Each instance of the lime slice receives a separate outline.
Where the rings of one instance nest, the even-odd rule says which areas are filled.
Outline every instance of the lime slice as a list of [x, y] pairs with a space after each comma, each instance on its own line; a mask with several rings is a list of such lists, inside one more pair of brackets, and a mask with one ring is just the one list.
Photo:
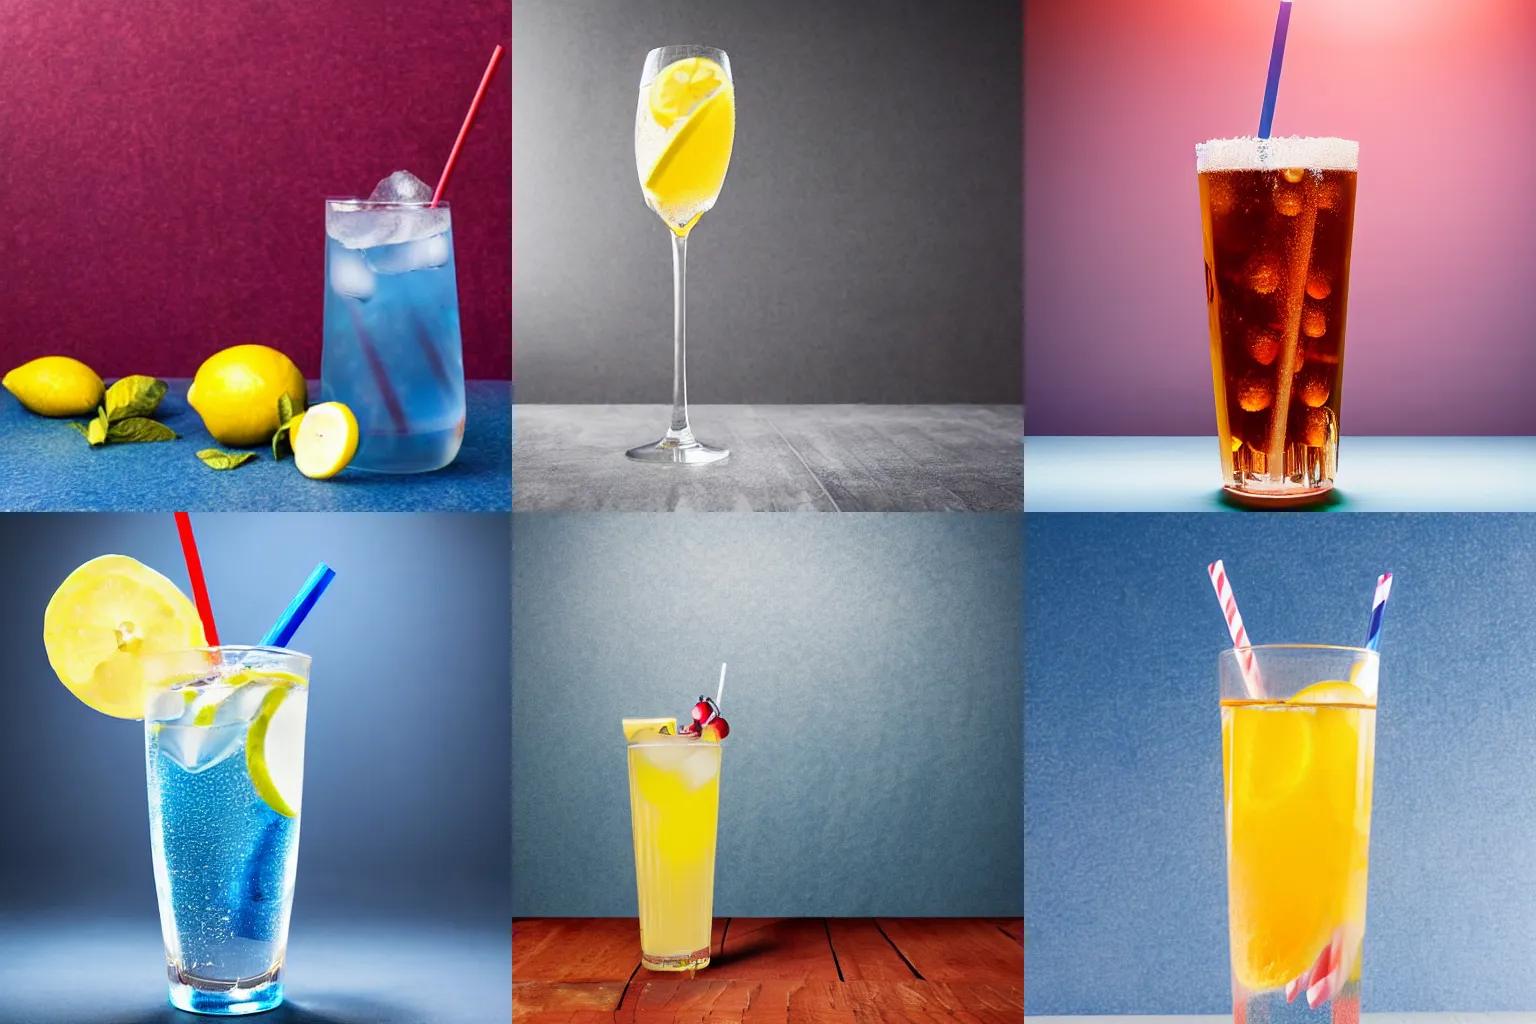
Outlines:
[[663, 718], [626, 718], [622, 720], [626, 741], [633, 741], [643, 733], [650, 734], [662, 734], [675, 735], [677, 730], [675, 717]]
[[299, 423], [296, 431], [291, 430], [290, 439], [296, 463], [301, 473], [313, 479], [327, 479], [334, 476], [348, 465], [356, 452], [359, 439], [359, 428], [355, 416], [347, 406], [338, 402], [325, 402], [310, 408]]
[[278, 684], [267, 694], [248, 731], [245, 748], [248, 772], [257, 794], [278, 814], [292, 818], [298, 816], [301, 805], [307, 688]]
[[80, 566], [63, 581], [50, 599], [44, 614], [44, 641], [50, 664], [59, 678], [80, 700], [99, 712], [123, 719], [142, 719], [145, 713], [147, 684], [141, 659], [167, 651], [204, 646], [206, 638], [195, 607], [169, 579], [131, 558], [119, 555], [103, 555]]

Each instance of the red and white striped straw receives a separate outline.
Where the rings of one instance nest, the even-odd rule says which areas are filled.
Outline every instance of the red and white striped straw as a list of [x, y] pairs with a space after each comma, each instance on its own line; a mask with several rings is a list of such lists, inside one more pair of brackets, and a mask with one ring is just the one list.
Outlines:
[[1249, 647], [1249, 641], [1240, 615], [1232, 588], [1221, 559], [1208, 566], [1208, 573], [1222, 609], [1234, 647], [1239, 650], [1237, 656], [1246, 687], [1252, 699], [1261, 699], [1264, 695], [1263, 687], [1255, 657]]

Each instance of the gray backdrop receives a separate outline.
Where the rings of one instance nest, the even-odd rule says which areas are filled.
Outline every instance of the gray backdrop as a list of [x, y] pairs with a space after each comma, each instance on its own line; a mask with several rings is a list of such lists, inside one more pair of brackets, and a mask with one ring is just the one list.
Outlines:
[[[507, 886], [507, 728], [509, 527], [506, 515], [274, 514], [193, 515], [220, 638], [227, 643], [255, 643], [319, 562], [327, 561], [338, 575], [292, 643], [314, 657], [306, 745], [306, 788], [296, 918], [326, 905], [346, 910], [505, 906]], [[93, 907], [120, 905], [155, 913], [147, 824], [142, 724], [103, 716], [78, 701], [49, 669], [41, 635], [43, 609], [56, 587], [76, 566], [101, 553], [127, 554], [162, 572], [191, 594], [171, 515], [10, 515], [0, 533], [0, 560], [7, 582], [7, 613], [0, 621], [6, 713], [14, 725], [0, 749], [0, 778], [31, 780], [0, 788], [0, 819], [26, 826], [0, 831], [0, 906]]]
[[622, 717], [684, 714], [702, 691], [713, 694], [721, 660], [730, 662], [722, 709], [733, 730], [724, 749], [715, 908], [719, 916], [1006, 915], [1021, 913], [1020, 517], [1007, 515], [896, 515], [830, 516], [516, 515], [514, 575], [513, 906], [516, 915], [636, 915], [636, 902]]
[[690, 398], [696, 402], [1019, 402], [1021, 391], [1021, 13], [1017, 0], [836, 0], [718, 0], [520, 0], [513, 7], [514, 361], [520, 402], [670, 402], [672, 306], [669, 232], [643, 202], [634, 164], [633, 123], [641, 67], [648, 49], [677, 42], [715, 45], [730, 53], [738, 92], [738, 127], [731, 167], [718, 204], [697, 226], [690, 243]]
[[1205, 567], [1223, 557], [1253, 641], [1363, 643], [1377, 574], [1396, 574], [1385, 622], [1363, 979], [1363, 1005], [1374, 1011], [1530, 1011], [1536, 1004], [1536, 756], [1536, 693], [1529, 655], [1536, 640], [1536, 517], [1515, 515], [1351, 515], [1322, 517], [1119, 514], [1029, 516], [1026, 539], [1026, 936], [1030, 974], [1028, 1013], [1211, 1013], [1230, 1012], [1217, 654], [1230, 643]]

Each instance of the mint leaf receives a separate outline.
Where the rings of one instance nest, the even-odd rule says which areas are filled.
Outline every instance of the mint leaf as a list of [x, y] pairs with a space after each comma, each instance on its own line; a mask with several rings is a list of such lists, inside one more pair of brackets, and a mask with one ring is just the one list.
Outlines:
[[89, 434], [86, 424], [75, 422], [70, 422], [67, 425], [89, 439]]
[[274, 461], [281, 461], [285, 454], [291, 450], [291, 442], [289, 438], [289, 426], [283, 425], [275, 432], [271, 443], [272, 453]]
[[293, 405], [291, 398], [285, 391], [277, 399], [280, 426], [286, 426], [292, 418], [294, 414]]
[[89, 423], [86, 436], [89, 442], [93, 447], [106, 444], [109, 425], [109, 420], [104, 407], [98, 407], [98, 416]]
[[153, 414], [167, 390], [167, 385], [164, 381], [144, 375], [133, 375], [117, 380], [105, 393], [105, 410], [110, 423], [134, 417], [146, 417]]
[[197, 452], [197, 457], [212, 469], [219, 470], [227, 470], [234, 469], [258, 457], [256, 452], [227, 452], [216, 449], [205, 449]]
[[110, 424], [106, 436], [108, 443], [135, 443], [169, 441], [177, 439], [179, 435], [163, 424], [155, 420], [144, 417], [132, 417]]

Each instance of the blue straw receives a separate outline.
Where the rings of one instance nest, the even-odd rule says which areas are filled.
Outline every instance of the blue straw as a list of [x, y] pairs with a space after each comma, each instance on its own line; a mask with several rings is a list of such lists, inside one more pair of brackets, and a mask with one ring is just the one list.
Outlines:
[[1291, 0], [1281, 0], [1275, 32], [1258, 132], [1258, 137], [1266, 139], [1270, 137], [1286, 40], [1288, 25], [1292, 4]]
[[310, 575], [298, 593], [261, 640], [259, 646], [276, 647], [286, 647], [302, 623], [335, 576], [335, 572], [322, 561]]
[[1366, 649], [1378, 652], [1386, 602], [1390, 595], [1392, 576], [1391, 572], [1379, 576], [1374, 596], [1372, 613], [1366, 645]]

